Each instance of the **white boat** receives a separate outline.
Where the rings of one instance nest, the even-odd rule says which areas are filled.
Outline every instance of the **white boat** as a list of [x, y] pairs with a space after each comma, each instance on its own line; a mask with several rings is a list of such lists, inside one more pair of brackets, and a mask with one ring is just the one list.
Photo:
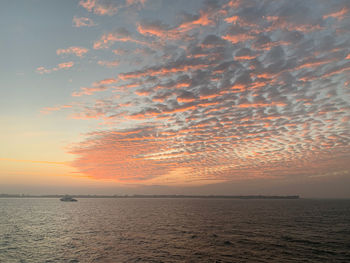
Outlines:
[[67, 195], [66, 195], [64, 196], [61, 198], [60, 197], [60, 201], [69, 202], [74, 202], [78, 201], [71, 196]]

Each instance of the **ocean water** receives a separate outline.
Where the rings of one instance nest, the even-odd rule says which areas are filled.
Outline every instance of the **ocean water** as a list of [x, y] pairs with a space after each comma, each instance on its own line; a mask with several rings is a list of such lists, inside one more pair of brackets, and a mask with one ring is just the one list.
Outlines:
[[57, 199], [46, 198], [0, 198], [0, 262], [134, 262], [350, 262], [350, 200], [245, 200], [223, 199], [81, 199], [76, 202], [61, 202]]

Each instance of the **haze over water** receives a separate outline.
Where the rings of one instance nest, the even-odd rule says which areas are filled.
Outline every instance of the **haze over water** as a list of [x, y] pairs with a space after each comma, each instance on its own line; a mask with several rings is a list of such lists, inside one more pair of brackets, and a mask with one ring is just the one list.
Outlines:
[[0, 262], [8, 263], [15, 262], [168, 262], [350, 262], [349, 234], [350, 236], [350, 200], [243, 200], [221, 199], [82, 199], [75, 203], [62, 202], [54, 198], [32, 198], [28, 199], [0, 198]]

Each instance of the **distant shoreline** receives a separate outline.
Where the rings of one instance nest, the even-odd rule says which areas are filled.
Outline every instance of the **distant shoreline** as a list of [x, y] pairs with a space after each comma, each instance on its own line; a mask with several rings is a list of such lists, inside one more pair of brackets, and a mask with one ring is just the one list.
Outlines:
[[[266, 195], [71, 195], [77, 198], [176, 198], [190, 198], [213, 199], [300, 199], [299, 195], [292, 195], [284, 196], [270, 195], [272, 196]], [[65, 195], [35, 195], [13, 194], [0, 194], [0, 198], [60, 198]]]

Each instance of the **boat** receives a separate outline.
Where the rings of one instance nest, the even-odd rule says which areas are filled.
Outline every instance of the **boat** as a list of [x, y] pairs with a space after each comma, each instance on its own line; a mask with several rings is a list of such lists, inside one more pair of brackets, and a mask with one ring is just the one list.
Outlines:
[[64, 196], [61, 198], [60, 197], [60, 201], [69, 202], [74, 202], [78, 201], [71, 196], [67, 195], [66, 195]]

